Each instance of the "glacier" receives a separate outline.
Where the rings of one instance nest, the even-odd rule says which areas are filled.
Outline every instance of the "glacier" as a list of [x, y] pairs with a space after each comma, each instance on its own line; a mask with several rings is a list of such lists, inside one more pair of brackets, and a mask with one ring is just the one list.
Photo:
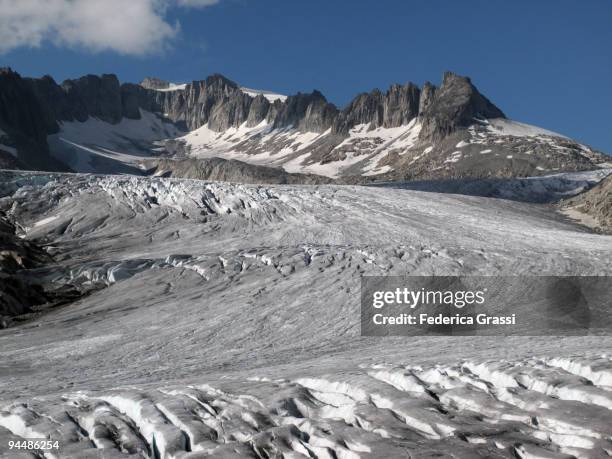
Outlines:
[[471, 337], [367, 338], [359, 335], [359, 288], [362, 275], [545, 275], [612, 275], [612, 236], [595, 234], [547, 206], [522, 202], [518, 199], [528, 186], [548, 196], [577, 188], [606, 176], [604, 170], [513, 181], [492, 197], [410, 188], [409, 184], [362, 186], [250, 185], [152, 177], [0, 171], [0, 210], [17, 225], [18, 237], [41, 245], [54, 261], [23, 273], [49, 289], [68, 285], [82, 293], [81, 297], [0, 331], [0, 450], [7, 457], [33, 457], [5, 450], [8, 439], [49, 438], [60, 440], [60, 451], [48, 450], [38, 457], [60, 458], [338, 457], [508, 457], [601, 458], [612, 453], [612, 337], [603, 336], [535, 337]]

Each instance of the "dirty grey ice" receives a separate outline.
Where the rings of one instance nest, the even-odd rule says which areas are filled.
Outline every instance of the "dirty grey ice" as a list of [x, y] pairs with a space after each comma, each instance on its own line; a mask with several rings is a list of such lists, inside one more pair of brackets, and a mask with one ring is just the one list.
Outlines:
[[359, 277], [371, 274], [612, 274], [612, 237], [591, 233], [550, 210], [509, 200], [387, 188], [355, 186], [245, 185], [143, 177], [3, 172], [1, 207], [21, 225], [18, 231], [21, 241], [38, 241], [56, 261], [35, 270], [39, 281], [73, 286], [83, 294], [80, 298], [0, 334], [1, 384], [0, 439], [51, 437], [62, 441], [63, 453], [46, 452], [46, 457], [409, 457], [571, 457], [600, 457], [611, 451], [612, 381], [611, 337], [512, 337], [360, 338], [359, 333]]

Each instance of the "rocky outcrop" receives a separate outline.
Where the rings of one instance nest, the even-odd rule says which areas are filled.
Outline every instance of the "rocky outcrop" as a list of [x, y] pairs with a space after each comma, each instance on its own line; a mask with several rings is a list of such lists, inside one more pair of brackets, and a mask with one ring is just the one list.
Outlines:
[[41, 278], [40, 273], [35, 271], [56, 262], [38, 243], [26, 240], [17, 234], [19, 225], [12, 222], [5, 212], [0, 211], [0, 329], [8, 327], [14, 324], [32, 319], [44, 311], [76, 300], [82, 293], [70, 285], [57, 285]]
[[350, 103], [340, 114], [334, 126], [334, 132], [341, 133], [347, 133], [354, 125], [369, 124], [371, 128], [383, 127], [388, 128], [405, 125], [418, 116], [419, 110], [420, 89], [412, 83], [408, 83], [402, 86], [394, 83], [385, 94], [376, 89], [369, 93], [363, 93], [354, 98]]
[[217, 131], [223, 131], [231, 127], [238, 127], [249, 118], [250, 110], [254, 98], [241, 91], [237, 84], [221, 75], [215, 74], [201, 81], [195, 81], [189, 84], [183, 89], [167, 91], [158, 91], [145, 89], [145, 93], [138, 95], [146, 99], [140, 103], [140, 108], [162, 113], [166, 117], [187, 129], [192, 130], [208, 123], [210, 128]]
[[463, 77], [447, 71], [444, 75], [441, 87], [434, 90], [428, 86], [427, 93], [421, 99], [421, 106], [419, 110], [422, 122], [422, 129], [419, 136], [423, 140], [430, 140], [435, 144], [451, 133], [462, 127], [467, 127], [473, 124], [475, 118], [505, 118], [505, 114], [479, 92], [467, 77]]
[[278, 101], [274, 103], [276, 108], [267, 119], [273, 123], [274, 128], [294, 127], [301, 131], [322, 132], [330, 128], [333, 123], [338, 112], [336, 108], [333, 104], [328, 103], [325, 97], [320, 92], [316, 90], [309, 94], [298, 93], [297, 95], [291, 96], [284, 102]]
[[144, 110], [152, 112], [161, 109], [156, 102], [151, 96], [151, 91], [139, 85], [130, 83], [123, 83], [120, 89], [121, 108], [123, 116], [130, 119], [140, 119], [140, 110]]
[[63, 82], [61, 86], [67, 98], [69, 105], [73, 110], [74, 119], [80, 121], [84, 121], [91, 116], [113, 124], [119, 122], [123, 116], [122, 109], [120, 86], [117, 76], [105, 74], [100, 77], [93, 75], [88, 75], [75, 80], [67, 80]]
[[48, 255], [39, 247], [32, 243], [25, 241], [17, 236], [15, 226], [8, 220], [4, 214], [0, 213], [0, 328], [5, 328], [11, 321], [13, 317], [32, 312], [33, 305], [45, 304], [48, 300], [43, 289], [20, 275], [21, 270], [33, 268], [49, 260]]
[[255, 97], [252, 102], [250, 106], [249, 113], [247, 119], [247, 126], [250, 127], [256, 126], [265, 120], [270, 110], [270, 102], [264, 96], [260, 94]]
[[0, 73], [0, 129], [3, 133], [3, 144], [10, 142], [18, 152], [18, 160], [27, 168], [35, 169], [65, 171], [66, 167], [50, 157], [46, 137], [48, 133], [56, 132], [58, 128], [53, 115], [47, 106], [42, 104], [37, 94], [29, 83], [18, 74], [7, 68], [1, 68]]
[[216, 157], [214, 158], [175, 160], [169, 159], [160, 160], [146, 163], [150, 174], [157, 176], [219, 181], [253, 184], [320, 184], [330, 183], [334, 182], [329, 178], [311, 174], [288, 173], [282, 169], [251, 164], [236, 160], [228, 160]]
[[65, 80], [60, 86], [49, 76], [45, 76], [39, 79], [28, 78], [24, 80], [34, 93], [47, 124], [47, 131], [53, 132], [57, 130], [57, 121], [75, 121], [84, 122], [91, 116], [113, 124], [119, 122], [123, 116], [120, 84], [116, 76], [106, 74], [101, 76], [87, 75], [75, 80]]
[[576, 196], [561, 203], [561, 208], [571, 214], [572, 211], [588, 215], [595, 221], [599, 229], [612, 234], [612, 175], [609, 176], [596, 185], [592, 188]]
[[423, 118], [434, 100], [435, 94], [437, 88], [429, 82], [425, 82], [421, 90], [419, 101], [419, 117]]
[[347, 133], [354, 126], [362, 124], [373, 123], [375, 126], [381, 123], [383, 112], [382, 102], [383, 96], [379, 90], [375, 90], [369, 93], [363, 93], [355, 97], [343, 111], [335, 124], [334, 132], [339, 133]]
[[385, 97], [383, 109], [383, 127], [395, 127], [407, 124], [418, 115], [419, 108], [420, 90], [414, 83], [408, 83], [402, 86], [396, 84], [391, 86], [387, 92]]

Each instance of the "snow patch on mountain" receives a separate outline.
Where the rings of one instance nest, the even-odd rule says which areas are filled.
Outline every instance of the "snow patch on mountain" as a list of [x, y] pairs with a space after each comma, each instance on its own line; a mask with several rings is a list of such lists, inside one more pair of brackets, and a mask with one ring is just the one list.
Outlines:
[[358, 125], [351, 129], [346, 139], [332, 149], [332, 159], [321, 160], [313, 156], [310, 149], [316, 142], [321, 141], [331, 135], [331, 129], [321, 133], [315, 132], [302, 132], [295, 129], [274, 129], [265, 121], [256, 126], [248, 127], [246, 123], [237, 128], [233, 127], [223, 132], [212, 131], [206, 124], [179, 139], [186, 143], [190, 156], [197, 158], [218, 156], [227, 159], [235, 159], [255, 164], [279, 167], [290, 173], [310, 173], [336, 178], [342, 175], [351, 168], [358, 165], [355, 174], [374, 175], [383, 173], [391, 169], [388, 165], [379, 165], [379, 161], [386, 157], [390, 152], [397, 152], [402, 155], [416, 144], [421, 126], [415, 119], [407, 125], [394, 128], [379, 128], [371, 129], [369, 124]]
[[[185, 141], [191, 156], [196, 158], [219, 157], [227, 159], [236, 159], [255, 164], [281, 167], [289, 155], [312, 144], [317, 139], [326, 133], [302, 132], [292, 129], [274, 129], [266, 121], [262, 121], [259, 125], [249, 128], [245, 122], [238, 128], [232, 127], [222, 132], [212, 130], [206, 125], [195, 130], [180, 138], [180, 140]], [[259, 153], [250, 152], [257, 145]], [[247, 149], [246, 142], [251, 143]]]
[[112, 149], [120, 145], [124, 152], [143, 152], [149, 145], [139, 145], [139, 142], [147, 142], [176, 137], [182, 133], [174, 124], [155, 114], [146, 111], [140, 110], [141, 119], [135, 119], [123, 118], [118, 124], [112, 124], [96, 118], [90, 118], [84, 122], [75, 121], [71, 122], [62, 122], [60, 126], [60, 133], [53, 136], [79, 144], [90, 145]]
[[328, 177], [333, 178], [340, 176], [343, 170], [363, 161], [364, 161], [364, 158], [357, 155], [353, 152], [349, 152], [344, 159], [322, 163], [314, 161], [308, 164], [311, 154], [309, 153], [304, 156], [299, 156], [283, 165], [283, 168], [288, 172], [292, 172], [311, 173]]
[[240, 142], [249, 137], [262, 136], [271, 132], [271, 127], [266, 121], [262, 121], [259, 125], [249, 128], [245, 122], [238, 128], [232, 127], [225, 131], [216, 131], [211, 129], [206, 125], [192, 131], [180, 138], [189, 147], [191, 156], [198, 157], [209, 157], [216, 156], [227, 157], [234, 152], [234, 147]]
[[349, 131], [349, 136], [334, 149], [346, 150], [346, 147], [357, 152], [365, 150], [371, 153], [377, 153], [386, 150], [394, 150], [399, 149], [404, 151], [414, 146], [417, 140], [421, 129], [421, 125], [416, 118], [406, 125], [392, 128], [388, 128], [380, 127], [372, 129], [370, 124], [361, 124], [354, 127]]
[[231, 128], [222, 132], [213, 131], [207, 125], [193, 131], [181, 138], [188, 146], [190, 155], [196, 158], [219, 157], [226, 159], [235, 159], [253, 164], [280, 167], [290, 173], [310, 173], [332, 177], [338, 177], [344, 169], [368, 158], [360, 156], [354, 152], [349, 152], [345, 159], [323, 163], [311, 159], [311, 154], [306, 150], [317, 141], [324, 138], [330, 134], [330, 130], [321, 133], [313, 132], [302, 132], [295, 129], [275, 129], [264, 121], [255, 127], [247, 127], [246, 122], [238, 128]]
[[60, 123], [60, 132], [47, 137], [51, 155], [69, 165], [74, 170], [81, 172], [101, 172], [102, 163], [106, 163], [112, 168], [114, 163], [121, 171], [121, 166], [132, 167], [140, 160], [147, 157], [151, 157], [155, 149], [163, 148], [159, 141], [170, 138], [174, 138], [184, 133], [174, 124], [155, 114], [140, 109], [141, 119], [135, 119], [123, 118], [118, 124], [112, 124], [96, 118], [90, 118], [83, 122], [75, 121], [67, 121]]
[[567, 137], [552, 131], [531, 125], [503, 118], [496, 118], [487, 120], [488, 131], [494, 134], [505, 135], [520, 137], [549, 136], [567, 139]]
[[339, 177], [352, 166], [359, 164], [360, 169], [353, 169], [354, 175], [372, 176], [382, 174], [391, 170], [391, 166], [379, 163], [392, 152], [402, 155], [416, 145], [421, 126], [416, 118], [406, 125], [392, 128], [377, 127], [372, 129], [370, 124], [359, 124], [350, 130], [347, 138], [333, 149], [332, 152], [339, 152], [346, 156], [342, 159], [308, 166], [310, 172], [334, 178]]
[[255, 97], [259, 95], [263, 95], [266, 99], [272, 103], [277, 100], [284, 102], [287, 98], [287, 96], [268, 91], [253, 89], [244, 87], [240, 87], [241, 91], [251, 96], [251, 97]]
[[153, 88], [154, 90], [162, 92], [166, 92], [173, 91], [182, 90], [186, 89], [187, 84], [185, 83], [181, 84], [173, 83], [169, 83], [168, 87], [164, 88]]

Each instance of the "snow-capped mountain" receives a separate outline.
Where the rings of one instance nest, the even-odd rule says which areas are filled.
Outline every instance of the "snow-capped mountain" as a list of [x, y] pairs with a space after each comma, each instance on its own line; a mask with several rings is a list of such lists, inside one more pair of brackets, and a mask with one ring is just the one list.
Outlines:
[[122, 172], [141, 173], [141, 160], [159, 157], [196, 159], [215, 157], [280, 168], [290, 173], [310, 173], [353, 182], [420, 178], [529, 176], [556, 172], [594, 169], [609, 159], [605, 155], [556, 133], [507, 119], [502, 111], [481, 94], [468, 78], [446, 72], [439, 88], [427, 82], [421, 89], [413, 83], [393, 85], [385, 92], [377, 90], [356, 96], [346, 108], [339, 109], [318, 92], [288, 96], [243, 87], [220, 75], [213, 75], [203, 80], [178, 85], [149, 77], [140, 84], [120, 83], [114, 75], [87, 76], [57, 84], [49, 77], [29, 80], [5, 68], [0, 75], [0, 128], [3, 132], [0, 149], [10, 154], [25, 168], [110, 173]]

